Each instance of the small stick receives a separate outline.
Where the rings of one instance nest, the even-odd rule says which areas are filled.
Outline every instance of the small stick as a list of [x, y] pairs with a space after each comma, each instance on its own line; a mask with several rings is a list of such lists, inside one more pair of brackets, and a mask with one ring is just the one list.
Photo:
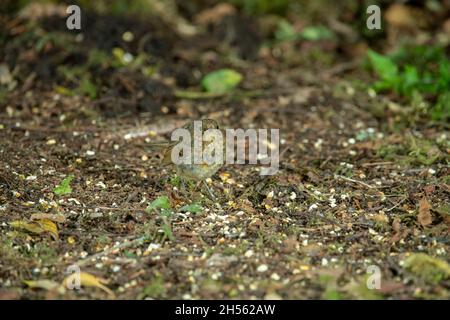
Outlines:
[[385, 165], [394, 164], [394, 162], [374, 162], [372, 163], [365, 163], [361, 165], [364, 167], [374, 166], [378, 166]]
[[347, 181], [359, 184], [364, 186], [370, 189], [375, 189], [376, 187], [370, 185], [364, 182], [349, 178], [348, 178], [344, 176], [339, 175], [335, 175], [335, 177], [340, 178]]
[[386, 210], [387, 212], [391, 211], [397, 207], [404, 202], [407, 198], [404, 198], [401, 200], [396, 204], [392, 207]]
[[208, 185], [206, 181], [204, 179], [203, 182], [210, 196], [212, 201], [216, 201], [216, 199]]
[[127, 248], [131, 246], [139, 245], [146, 241], [148, 238], [147, 236], [143, 236], [134, 240], [122, 243], [103, 251], [92, 255], [90, 257], [80, 260], [79, 260], [75, 263], [80, 267], [88, 264], [93, 262], [95, 260], [100, 257], [105, 256], [117, 250], [121, 250]]

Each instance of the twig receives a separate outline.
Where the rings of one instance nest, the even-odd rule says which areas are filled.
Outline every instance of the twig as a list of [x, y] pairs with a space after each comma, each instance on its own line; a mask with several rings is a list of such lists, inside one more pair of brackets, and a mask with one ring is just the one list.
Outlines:
[[407, 198], [404, 198], [401, 200], [396, 204], [392, 207], [386, 210], [386, 212], [392, 211], [394, 209], [404, 202]]
[[199, 91], [176, 90], [173, 95], [178, 98], [189, 99], [210, 99], [235, 96], [240, 97], [251, 97], [262, 96], [266, 94], [263, 90], [252, 90], [248, 91], [236, 90], [231, 92], [225, 93], [197, 92]]
[[91, 263], [100, 257], [105, 256], [117, 250], [121, 250], [132, 246], [139, 245], [143, 243], [150, 238], [147, 237], [149, 236], [143, 236], [134, 240], [122, 243], [103, 251], [90, 256], [90, 257], [77, 261], [76, 264], [81, 267], [90, 263]]
[[270, 89], [246, 90], [241, 90], [237, 89], [229, 92], [221, 93], [216, 93], [196, 91], [184, 90], [174, 90], [174, 96], [178, 98], [191, 99], [210, 99], [228, 97], [253, 98], [251, 97], [262, 97], [278, 95], [287, 94], [293, 94], [298, 92], [298, 87], [294, 87], [290, 88]]
[[365, 167], [376, 166], [387, 165], [394, 164], [394, 162], [388, 161], [386, 162], [379, 162], [367, 163], [363, 163], [362, 166]]
[[342, 73], [355, 69], [359, 66], [361, 65], [361, 60], [355, 60], [353, 61], [347, 62], [339, 64], [330, 69], [327, 70], [323, 72], [323, 77], [326, 78], [330, 78], [339, 74]]
[[370, 189], [376, 189], [376, 187], [370, 185], [364, 182], [349, 178], [348, 178], [344, 176], [339, 175], [335, 175], [336, 178], [340, 178], [347, 181], [359, 184], [364, 186]]

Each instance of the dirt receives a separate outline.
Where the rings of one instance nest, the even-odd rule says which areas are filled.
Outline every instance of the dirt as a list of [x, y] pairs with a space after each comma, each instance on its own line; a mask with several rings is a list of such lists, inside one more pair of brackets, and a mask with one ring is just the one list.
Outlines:
[[[449, 203], [450, 183], [448, 129], [419, 122], [412, 125], [395, 112], [375, 113], [373, 107], [383, 103], [385, 97], [373, 96], [359, 79], [370, 77], [364, 69], [329, 75], [327, 61], [334, 66], [347, 62], [348, 56], [334, 54], [335, 47], [325, 48], [319, 43], [309, 47], [259, 50], [261, 43], [255, 22], [238, 16], [225, 20], [219, 32], [213, 28], [207, 34], [188, 39], [179, 37], [157, 20], [143, 22], [133, 18], [111, 18], [90, 14], [82, 40], [64, 28], [64, 20], [55, 17], [41, 20], [39, 29], [17, 19], [7, 19], [10, 27], [1, 49], [4, 63], [8, 65], [18, 85], [4, 95], [0, 104], [0, 297], [24, 299], [48, 298], [187, 299], [278, 299], [399, 299], [422, 298], [449, 299], [449, 274], [435, 281], [405, 266], [404, 261], [415, 253], [423, 253], [445, 262], [449, 260], [448, 218], [438, 210]], [[280, 170], [275, 176], [260, 176], [256, 165], [232, 165], [224, 167], [212, 179], [210, 186], [218, 198], [211, 201], [203, 189], [189, 188], [186, 194], [181, 193], [174, 172], [161, 167], [160, 154], [149, 151], [148, 143], [168, 138], [167, 134], [187, 121], [202, 118], [214, 118], [225, 128], [280, 128]], [[245, 80], [239, 89], [245, 93], [209, 99], [187, 99], [176, 97], [180, 90], [198, 90], [201, 76], [212, 70], [227, 66], [242, 72]], [[46, 290], [28, 287], [23, 281], [49, 279], [60, 284], [67, 275], [67, 268], [81, 261], [81, 271], [105, 279], [114, 296], [98, 288], [84, 286], [79, 290]], [[34, 213], [62, 214], [66, 221], [57, 223], [58, 239], [47, 232], [39, 234], [13, 228], [10, 223], [16, 220], [29, 221]], [[146, 63], [134, 67], [115, 66], [111, 59], [90, 64], [92, 50], [112, 51], [117, 46], [137, 57], [143, 53]], [[146, 211], [147, 204], [163, 195], [168, 196], [174, 213], [167, 221], [155, 211]], [[424, 198], [430, 203], [431, 224], [422, 225], [418, 218], [420, 201]], [[371, 265], [381, 271], [381, 288], [371, 290], [366, 285]], [[69, 195], [56, 195], [53, 189], [71, 173], [74, 177]], [[71, 67], [76, 80], [83, 76], [92, 84], [78, 92], [79, 82], [61, 72], [61, 66]], [[181, 213], [179, 208], [192, 203], [201, 204], [202, 210], [196, 213]], [[134, 34], [132, 42], [121, 39], [126, 30]], [[36, 48], [43, 35], [53, 36]], [[162, 229], [169, 223], [173, 239]], [[148, 66], [154, 66], [148, 76], [141, 72]], [[246, 33], [247, 38], [233, 37], [236, 33]], [[244, 94], [259, 89], [259, 95]], [[302, 59], [290, 60], [297, 53]], [[429, 149], [420, 148], [422, 141]]]

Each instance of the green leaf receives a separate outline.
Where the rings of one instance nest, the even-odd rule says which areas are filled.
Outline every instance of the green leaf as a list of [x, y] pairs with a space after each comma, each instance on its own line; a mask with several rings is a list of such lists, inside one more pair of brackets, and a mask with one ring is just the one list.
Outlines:
[[182, 206], [184, 207], [180, 208], [180, 211], [183, 212], [197, 213], [202, 211], [203, 209], [204, 208], [200, 205], [196, 203], [191, 203], [193, 204]]
[[88, 76], [84, 76], [81, 80], [79, 85], [76, 91], [80, 93], [88, 96], [92, 99], [95, 99], [97, 96], [97, 92], [98, 90], [94, 83], [90, 80]]
[[401, 73], [401, 79], [398, 83], [398, 87], [396, 89], [397, 92], [408, 97], [412, 97], [414, 92], [416, 92], [420, 84], [420, 80], [417, 68], [411, 65], [406, 65], [404, 68], [403, 73]]
[[275, 38], [279, 41], [289, 41], [296, 40], [298, 37], [298, 33], [294, 30], [293, 26], [289, 22], [285, 20], [281, 20], [278, 24], [277, 30], [275, 32]]
[[334, 38], [334, 33], [324, 26], [308, 26], [310, 27], [305, 27], [300, 33], [299, 35], [302, 39], [310, 41], [330, 40]]
[[74, 178], [74, 174], [73, 176], [72, 174], [67, 177], [58, 185], [53, 189], [53, 192], [58, 195], [62, 195], [69, 194], [72, 192], [72, 189], [70, 185], [71, 182]]
[[171, 242], [172, 240], [173, 242], [174, 238], [172, 231], [170, 227], [170, 225], [166, 224], [165, 223], [162, 227], [162, 229], [164, 233]]
[[371, 50], [369, 50], [368, 54], [369, 60], [373, 69], [380, 78], [384, 80], [391, 80], [398, 76], [398, 68], [396, 64], [389, 58], [379, 54]]
[[215, 71], [208, 74], [203, 78], [201, 82], [202, 86], [207, 92], [216, 93], [225, 93], [230, 91], [233, 89], [242, 81], [243, 77], [241, 74], [231, 69], [221, 69], [216, 71]]
[[146, 212], [149, 212], [155, 209], [163, 209], [170, 210], [171, 208], [169, 200], [167, 196], [161, 196], [159, 197], [150, 203], [146, 209]]

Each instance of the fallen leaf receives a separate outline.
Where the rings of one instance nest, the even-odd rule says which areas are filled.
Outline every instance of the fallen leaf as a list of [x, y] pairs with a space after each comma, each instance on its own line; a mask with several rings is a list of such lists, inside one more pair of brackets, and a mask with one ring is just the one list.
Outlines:
[[179, 209], [181, 212], [185, 212], [196, 213], [201, 212], [203, 209], [204, 208], [200, 205], [196, 203], [192, 203], [193, 204], [183, 206]]
[[397, 233], [400, 231], [401, 227], [400, 220], [398, 218], [394, 218], [392, 225], [393, 230]]
[[379, 290], [380, 293], [384, 295], [393, 294], [393, 293], [402, 289], [405, 287], [405, 284], [404, 284], [400, 282], [389, 281], [387, 282], [383, 282], [381, 283], [381, 287]]
[[220, 3], [215, 6], [211, 8], [206, 9], [202, 11], [194, 17], [194, 21], [198, 24], [203, 25], [218, 23], [226, 16], [233, 15], [236, 13], [236, 9], [230, 4], [226, 3]]
[[294, 252], [296, 252], [296, 251], [299, 246], [299, 242], [298, 242], [296, 237], [295, 236], [291, 236], [283, 241], [281, 248], [281, 252], [287, 254]]
[[418, 222], [424, 227], [431, 224], [432, 222], [432, 217], [430, 211], [431, 207], [428, 201], [424, 196], [419, 202], [419, 212], [417, 218]]
[[155, 209], [169, 209], [171, 208], [169, 200], [167, 196], [160, 196], [149, 204], [146, 209], [146, 212], [150, 212]]
[[29, 222], [22, 220], [18, 220], [10, 222], [9, 224], [15, 228], [19, 229], [23, 229], [28, 231], [32, 233], [39, 234], [46, 232], [50, 233], [52, 237], [56, 240], [59, 239], [58, 229], [57, 228], [56, 224], [52, 221], [48, 219], [43, 219], [35, 221]]
[[29, 288], [36, 289], [52, 290], [55, 289], [60, 286], [60, 284], [54, 281], [46, 279], [42, 279], [44, 280], [24, 280], [23, 283], [25, 283]]
[[390, 221], [384, 212], [379, 212], [381, 213], [374, 214], [374, 215], [370, 217], [370, 219], [375, 221], [379, 223], [386, 224]]
[[68, 287], [69, 286], [67, 285], [78, 281], [77, 277], [80, 277], [79, 280], [80, 285], [87, 287], [95, 287], [100, 289], [107, 293], [107, 294], [111, 296], [115, 296], [114, 292], [104, 285], [105, 284], [107, 283], [107, 280], [99, 278], [91, 274], [84, 272], [80, 272], [82, 273], [73, 273], [64, 279], [62, 285], [63, 283], [64, 287]]
[[402, 27], [417, 28], [417, 22], [412, 13], [411, 7], [401, 4], [392, 4], [387, 10], [385, 14], [385, 18], [389, 25], [396, 27]]
[[43, 219], [36, 221], [43, 229], [43, 230], [48, 232], [52, 235], [55, 240], [59, 239], [58, 229], [56, 224], [52, 221], [48, 219]]
[[435, 186], [433, 185], [429, 185], [424, 187], [424, 191], [426, 195], [427, 196], [431, 196], [435, 191]]
[[203, 87], [207, 92], [216, 93], [220, 93], [220, 94], [228, 92], [235, 88], [242, 80], [243, 76], [239, 73], [231, 69], [223, 69], [215, 71], [208, 74], [202, 79], [201, 83]]

